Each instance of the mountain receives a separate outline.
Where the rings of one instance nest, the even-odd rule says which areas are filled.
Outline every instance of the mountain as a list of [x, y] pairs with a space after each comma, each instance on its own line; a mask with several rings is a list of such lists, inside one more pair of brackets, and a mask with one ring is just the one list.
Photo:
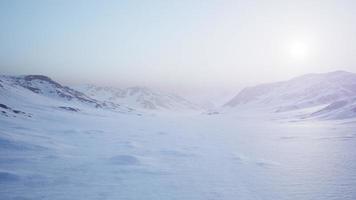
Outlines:
[[334, 72], [319, 74], [308, 74], [286, 81], [259, 85], [252, 87], [245, 88], [233, 98], [224, 105], [225, 108], [234, 108], [236, 109], [245, 107], [254, 108], [261, 108], [278, 113], [316, 107], [321, 107], [321, 109], [315, 111], [304, 117], [316, 117], [320, 116], [324, 118], [346, 118], [356, 116], [356, 100], [356, 74], [343, 71], [336, 71]]
[[103, 102], [90, 97], [78, 91], [63, 85], [46, 76], [40, 75], [27, 75], [23, 76], [0, 76], [0, 108], [2, 115], [11, 116], [20, 114], [29, 116], [31, 116], [22, 110], [35, 107], [42, 109], [47, 108], [53, 108], [55, 109], [73, 112], [77, 112], [83, 109], [105, 109], [122, 112], [129, 112], [133, 110], [122, 106], [121, 105], [108, 102]]
[[144, 87], [131, 87], [123, 89], [112, 87], [102, 87], [91, 85], [83, 85], [74, 88], [86, 94], [92, 98], [98, 99], [102, 101], [118, 103], [119, 104], [129, 106], [137, 109], [156, 110], [195, 110], [200, 108], [198, 106], [183, 98], [177, 95], [173, 94], [154, 91], [148, 88]]

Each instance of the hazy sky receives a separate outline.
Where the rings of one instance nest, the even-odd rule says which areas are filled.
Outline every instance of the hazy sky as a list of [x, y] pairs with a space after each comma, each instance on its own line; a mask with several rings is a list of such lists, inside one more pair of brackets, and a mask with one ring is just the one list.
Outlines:
[[347, 1], [337, 0], [333, 1], [321, 0], [317, 1], [307, 0], [289, 1], [285, 0], [275, 1], [270, 0], [260, 1], [247, 0], [243, 1], [176, 0], [148, 1], [100, 1], [58, 0], [30, 1], [0, 0], [0, 73], [5, 74], [44, 74], [66, 83], [75, 83], [88, 82], [109, 85], [139, 85], [184, 88], [190, 87], [199, 88], [239, 87], [264, 82], [287, 79], [304, 73], [343, 70], [356, 72], [356, 1]]

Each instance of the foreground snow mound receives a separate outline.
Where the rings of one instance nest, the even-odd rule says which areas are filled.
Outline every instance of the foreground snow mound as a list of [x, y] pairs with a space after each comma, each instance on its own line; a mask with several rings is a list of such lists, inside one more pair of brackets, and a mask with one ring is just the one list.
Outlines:
[[123, 89], [112, 87], [102, 87], [91, 85], [82, 85], [75, 88], [93, 98], [108, 102], [112, 102], [132, 107], [137, 109], [156, 110], [196, 110], [200, 108], [191, 102], [177, 95], [173, 94], [166, 93], [154, 91], [148, 88], [144, 87], [131, 87]]
[[321, 106], [325, 106], [319, 111], [317, 111], [304, 116], [311, 117], [336, 118], [342, 118], [355, 117], [356, 115], [355, 109], [356, 89], [356, 74], [342, 71], [320, 74], [309, 74], [286, 81], [260, 85], [243, 89], [240, 93], [224, 105], [225, 108], [257, 107], [266, 108], [270, 111], [280, 113], [280, 112], [295, 111], [295, 110]]

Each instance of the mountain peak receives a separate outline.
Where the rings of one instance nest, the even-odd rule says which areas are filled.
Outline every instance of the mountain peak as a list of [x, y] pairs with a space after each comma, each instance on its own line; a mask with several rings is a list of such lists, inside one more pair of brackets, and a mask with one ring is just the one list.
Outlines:
[[52, 82], [54, 81], [50, 78], [46, 76], [42, 75], [26, 75], [22, 77], [27, 81], [37, 80], [41, 80], [51, 82]]

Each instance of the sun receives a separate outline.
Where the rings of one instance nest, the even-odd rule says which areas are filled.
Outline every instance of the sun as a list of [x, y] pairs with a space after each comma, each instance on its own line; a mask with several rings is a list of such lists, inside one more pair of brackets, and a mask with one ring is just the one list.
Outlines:
[[308, 57], [310, 52], [309, 51], [309, 47], [306, 42], [300, 41], [294, 41], [290, 44], [289, 49], [289, 51], [291, 58], [298, 60], [302, 60]]

